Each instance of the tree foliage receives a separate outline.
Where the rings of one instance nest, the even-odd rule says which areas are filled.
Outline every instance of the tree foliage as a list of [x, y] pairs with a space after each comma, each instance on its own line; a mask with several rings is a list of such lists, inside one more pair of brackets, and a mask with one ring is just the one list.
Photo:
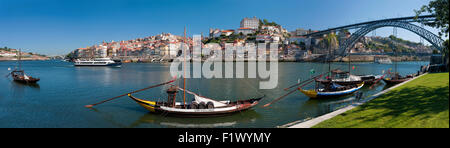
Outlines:
[[426, 25], [440, 29], [439, 35], [441, 36], [445, 35], [445, 37], [448, 37], [449, 33], [449, 0], [433, 0], [427, 5], [422, 6], [420, 10], [415, 10], [416, 14], [416, 17], [426, 12], [436, 16], [436, 21], [429, 23], [424, 24]]
[[260, 30], [262, 25], [273, 26], [281, 26], [275, 22], [274, 21], [270, 22], [266, 19], [262, 19], [264, 20], [259, 20], [260, 25], [259, 28]]
[[326, 40], [326, 44], [329, 49], [337, 49], [339, 46], [339, 42], [337, 37], [335, 33], [331, 33], [327, 35], [325, 39]]
[[[429, 13], [436, 16], [436, 21], [429, 23], [424, 24], [435, 28], [436, 28], [440, 29], [439, 36], [443, 36], [448, 37], [449, 35], [449, 0], [433, 0], [427, 5], [422, 6], [420, 10], [415, 10], [416, 14], [416, 17], [425, 12]], [[447, 39], [444, 43], [444, 48], [442, 53], [443, 53], [446, 59], [448, 65], [449, 49], [449, 40]]]

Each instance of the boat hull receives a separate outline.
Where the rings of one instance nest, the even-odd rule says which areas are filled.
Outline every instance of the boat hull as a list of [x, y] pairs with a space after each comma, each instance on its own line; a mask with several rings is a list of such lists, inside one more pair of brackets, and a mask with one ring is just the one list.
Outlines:
[[383, 81], [388, 85], [394, 85], [399, 84], [406, 81], [410, 79], [410, 78], [395, 79], [384, 78]]
[[15, 71], [11, 72], [11, 75], [14, 81], [17, 82], [27, 84], [32, 84], [36, 83], [41, 79], [37, 78], [34, 78], [30, 76], [29, 75], [26, 79], [25, 76], [23, 75], [25, 75], [23, 71]]
[[316, 90], [304, 90], [300, 88], [298, 88], [298, 90], [307, 96], [312, 99], [323, 99], [332, 98], [336, 98], [349, 95], [354, 93], [360, 89], [364, 86], [364, 83], [361, 83], [357, 85], [357, 87], [346, 90], [333, 92], [323, 92]]
[[23, 79], [14, 79], [15, 82], [23, 83], [28, 84], [32, 84], [37, 83], [40, 79], [25, 80]]
[[108, 64], [74, 64], [74, 66], [81, 67], [115, 67], [120, 66], [123, 64], [121, 63], [112, 63]]
[[233, 114], [241, 112], [249, 109], [257, 105], [262, 98], [251, 99], [247, 100], [231, 102], [229, 106], [209, 109], [193, 109], [185, 108], [181, 105], [177, 105], [176, 107], [167, 107], [165, 102], [161, 102], [149, 101], [137, 98], [131, 95], [128, 95], [130, 98], [146, 109], [152, 113], [159, 114], [166, 116], [185, 117], [192, 117], [192, 118], [224, 116]]
[[[361, 84], [363, 81], [365, 85], [369, 85], [374, 84], [377, 79], [377, 77], [373, 76], [358, 76], [362, 79], [358, 81], [331, 81], [334, 83], [341, 85], [354, 85]], [[330, 83], [330, 80], [322, 80], [316, 79], [316, 82], [320, 82], [320, 83], [325, 85]]]

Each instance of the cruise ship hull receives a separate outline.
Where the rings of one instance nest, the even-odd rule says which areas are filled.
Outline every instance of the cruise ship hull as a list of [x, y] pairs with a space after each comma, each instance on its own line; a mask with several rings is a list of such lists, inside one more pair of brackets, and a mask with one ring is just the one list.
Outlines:
[[108, 66], [115, 67], [120, 66], [123, 64], [121, 63], [111, 63], [107, 64], [74, 64], [74, 66], [86, 66], [97, 67], [95, 66], [102, 67]]

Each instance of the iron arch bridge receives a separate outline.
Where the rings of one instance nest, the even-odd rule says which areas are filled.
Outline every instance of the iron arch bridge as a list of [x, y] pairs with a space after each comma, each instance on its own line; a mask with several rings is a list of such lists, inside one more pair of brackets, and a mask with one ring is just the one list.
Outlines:
[[435, 21], [435, 16], [431, 15], [425, 15], [425, 16], [393, 18], [380, 20], [366, 22], [349, 25], [338, 27], [316, 32], [309, 34], [303, 36], [307, 36], [306, 37], [322, 35], [340, 30], [347, 29], [359, 29], [352, 34], [349, 38], [344, 41], [340, 43], [339, 50], [335, 56], [347, 56], [348, 52], [355, 44], [360, 38], [364, 36], [370, 32], [379, 28], [386, 27], [396, 27], [405, 29], [410, 31], [418, 35], [426, 40], [434, 46], [438, 50], [442, 51], [444, 41], [440, 37], [425, 29], [416, 25], [415, 25], [410, 22], [421, 22], [423, 23]]
[[385, 22], [379, 22], [371, 24], [369, 24], [366, 26], [361, 28], [354, 33], [347, 39], [343, 42], [340, 43], [339, 49], [338, 51], [340, 56], [345, 56], [350, 52], [348, 52], [355, 44], [360, 38], [364, 36], [370, 32], [379, 28], [386, 27], [396, 27], [405, 29], [410, 31], [418, 35], [426, 40], [433, 45], [436, 49], [441, 50], [442, 50], [442, 46], [444, 42], [440, 37], [425, 29], [416, 25], [412, 24], [408, 22], [398, 21], [387, 21]]

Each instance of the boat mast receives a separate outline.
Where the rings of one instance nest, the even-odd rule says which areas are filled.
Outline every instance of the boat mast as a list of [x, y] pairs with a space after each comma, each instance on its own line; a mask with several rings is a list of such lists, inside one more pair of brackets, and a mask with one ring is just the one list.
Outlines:
[[[183, 72], [184, 70], [183, 81], [184, 81], [183, 86], [184, 84], [183, 89], [183, 106], [185, 106], [185, 101], [186, 93], [185, 89], [186, 91], [186, 53], [187, 55], [186, 51], [186, 47], [182, 49], [185, 51], [183, 51], [184, 55]], [[184, 42], [186, 45], [186, 27], [184, 27]]]
[[[396, 46], [396, 42], [393, 42], [393, 50], [395, 53], [395, 58], [394, 73], [394, 79], [398, 79], [397, 70], [398, 55], [396, 54], [398, 54], [396, 48], [397, 50]], [[395, 27], [393, 27], [393, 36], [396, 37], [397, 37], [397, 28]]]
[[19, 48], [18, 53], [18, 60], [19, 70], [22, 70], [21, 65], [21, 51]]
[[328, 79], [332, 80], [331, 79], [331, 48], [329, 45], [328, 49], [329, 47], [329, 52], [327, 60], [328, 60]]
[[397, 70], [398, 57], [397, 53], [398, 54], [396, 50], [395, 52], [395, 63], [394, 67], [395, 65], [394, 70], [395, 70], [394, 77], [396, 79], [398, 79]]
[[[348, 58], [349, 61], [348, 62], [349, 74], [349, 78], [351, 74], [351, 49], [349, 49]], [[350, 81], [350, 78], [349, 79]]]

